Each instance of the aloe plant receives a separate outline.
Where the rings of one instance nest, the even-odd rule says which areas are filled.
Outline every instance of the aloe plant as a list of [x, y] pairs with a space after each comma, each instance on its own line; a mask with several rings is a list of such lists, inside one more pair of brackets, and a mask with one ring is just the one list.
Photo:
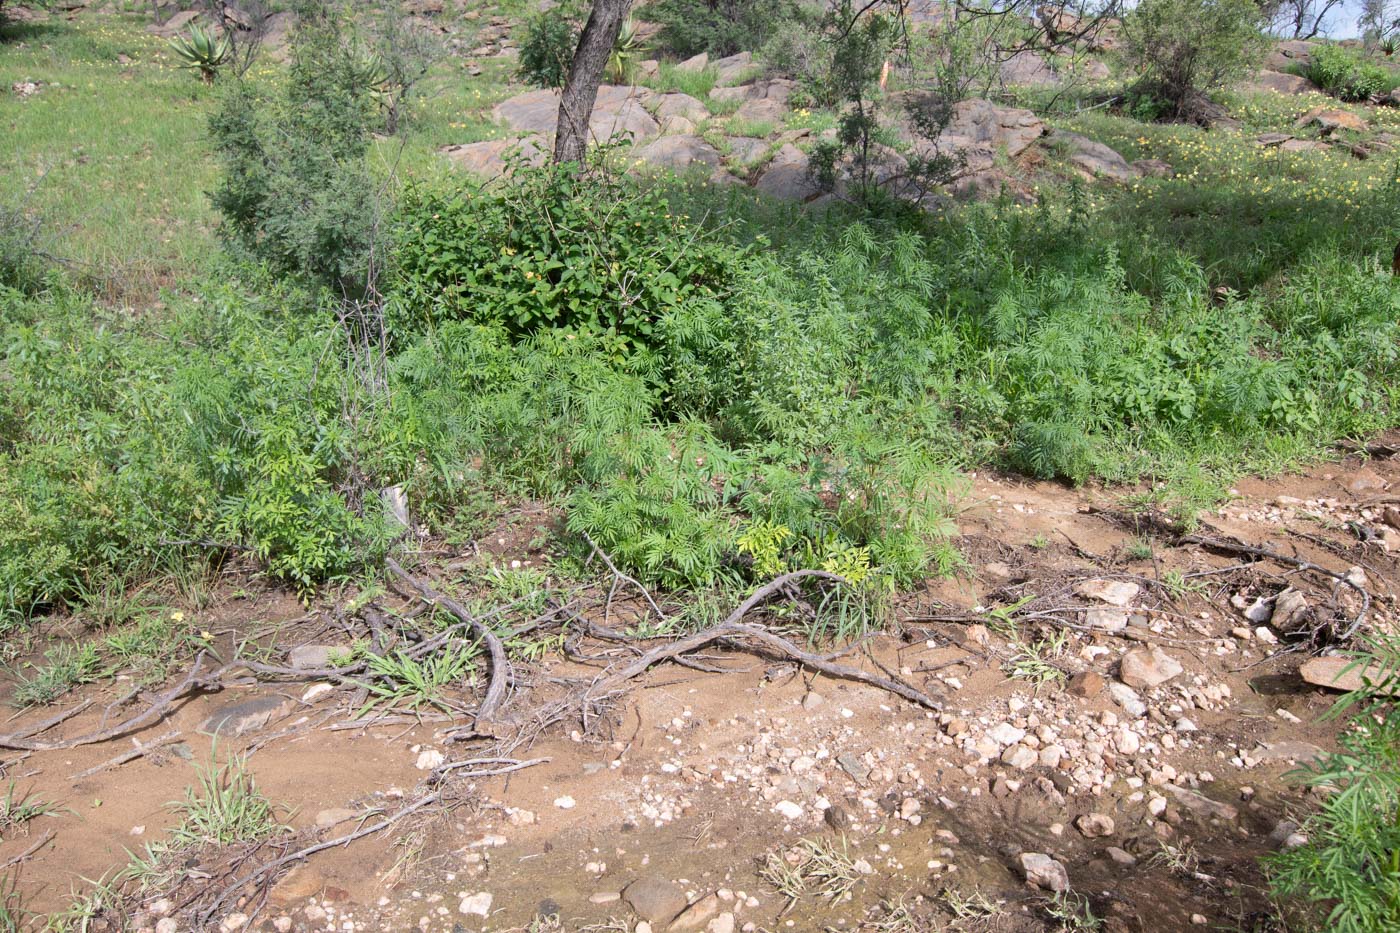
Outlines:
[[185, 66], [198, 70], [205, 84], [212, 84], [219, 68], [228, 60], [232, 48], [227, 36], [214, 37], [213, 33], [196, 24], [191, 26], [189, 36], [174, 36], [169, 41], [169, 45]]
[[634, 20], [629, 16], [623, 23], [617, 40], [607, 62], [606, 74], [609, 81], [616, 84], [630, 83], [633, 78], [644, 47], [636, 28]]

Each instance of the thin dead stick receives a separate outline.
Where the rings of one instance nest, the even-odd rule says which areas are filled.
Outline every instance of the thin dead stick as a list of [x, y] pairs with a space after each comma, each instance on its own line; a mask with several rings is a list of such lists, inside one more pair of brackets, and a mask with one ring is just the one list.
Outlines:
[[1177, 540], [1183, 544], [1196, 544], [1205, 548], [1237, 554], [1246, 554], [1268, 559], [1294, 567], [1300, 570], [1320, 573], [1354, 589], [1362, 598], [1362, 607], [1339, 640], [1348, 641], [1362, 625], [1370, 606], [1370, 596], [1367, 590], [1344, 575], [1312, 562], [1280, 553], [1271, 549], [1244, 544], [1236, 539], [1217, 538], [1198, 535], [1184, 535]]
[[233, 894], [248, 885], [258, 882], [289, 864], [303, 860], [316, 853], [327, 849], [344, 846], [363, 837], [379, 832], [440, 801], [442, 795], [440, 791], [425, 796], [402, 808], [394, 814], [370, 826], [365, 826], [337, 837], [310, 845], [281, 857], [256, 869], [225, 888], [204, 912], [203, 919], [207, 923]]
[[387, 568], [411, 587], [427, 602], [444, 608], [461, 622], [466, 623], [487, 646], [491, 661], [491, 671], [489, 685], [476, 715], [478, 725], [490, 722], [504, 701], [511, 676], [511, 668], [501, 641], [497, 636], [456, 601], [436, 591], [425, 583], [411, 576], [392, 558], [387, 558], [385, 562]]
[[203, 673], [203, 664], [207, 651], [200, 651], [196, 656], [192, 670], [181, 682], [161, 695], [143, 712], [133, 716], [113, 727], [79, 736], [72, 739], [50, 742], [31, 741], [20, 735], [0, 735], [0, 747], [31, 751], [46, 751], [61, 750], [110, 740], [144, 728], [164, 715], [175, 701], [199, 690], [219, 686], [219, 679], [228, 667], [222, 667], [208, 673]]
[[22, 853], [7, 860], [0, 864], [0, 873], [15, 865], [24, 861], [36, 853], [51, 841], [54, 837], [54, 830], [46, 830], [44, 834], [33, 844]]
[[131, 750], [72, 776], [69, 780], [74, 783], [110, 768], [119, 766], [128, 762], [144, 756], [150, 752], [174, 741], [182, 734], [177, 730], [166, 733], [147, 743], [141, 743], [133, 739], [136, 747]]
[[[618, 580], [632, 584], [637, 589], [638, 589], [657, 616], [661, 621], [665, 621], [667, 617], [657, 604], [646, 587], [634, 578], [621, 572], [598, 544], [585, 532], [581, 532], [584, 539], [614, 575], [614, 589]], [[608, 604], [610, 607], [612, 591], [610, 590]]]
[[436, 768], [433, 773], [435, 778], [440, 778], [448, 774], [479, 765], [498, 765], [500, 766], [479, 771], [471, 771], [464, 774], [457, 774], [458, 777], [481, 777], [513, 773], [537, 765], [552, 761], [548, 756], [524, 761], [506, 758], [481, 758], [447, 763]]
[[12, 735], [17, 738], [28, 738], [41, 733], [62, 723], [82, 712], [92, 705], [91, 699], [85, 699], [69, 709], [41, 722], [23, 728]]

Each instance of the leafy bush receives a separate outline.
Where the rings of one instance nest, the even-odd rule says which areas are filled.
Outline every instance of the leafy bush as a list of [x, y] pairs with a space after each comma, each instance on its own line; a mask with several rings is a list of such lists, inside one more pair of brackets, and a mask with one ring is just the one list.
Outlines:
[[1340, 45], [1322, 44], [1313, 50], [1306, 76], [1326, 92], [1346, 101], [1364, 101], [1387, 93], [1400, 83], [1388, 68]]
[[373, 107], [373, 87], [367, 82], [364, 52], [338, 20], [327, 14], [301, 21], [293, 40], [291, 72], [277, 99], [263, 100], [252, 85], [242, 79], [227, 86], [209, 127], [224, 174], [211, 199], [224, 220], [220, 230], [231, 247], [279, 272], [304, 274], [345, 294], [357, 295], [365, 291], [375, 222], [374, 186], [365, 165]]
[[1291, 775], [1302, 784], [1323, 794], [1322, 806], [1299, 827], [1307, 842], [1266, 859], [1274, 892], [1286, 904], [1297, 907], [1308, 926], [1348, 933], [1380, 933], [1400, 927], [1400, 772], [1400, 712], [1393, 700], [1400, 660], [1400, 644], [1392, 637], [1381, 637], [1370, 642], [1353, 663], [1368, 666], [1367, 683], [1360, 691], [1344, 696], [1332, 710], [1332, 717], [1351, 709], [1356, 713], [1339, 739], [1343, 752], [1327, 755]]
[[1168, 115], [1175, 119], [1194, 119], [1200, 116], [1206, 93], [1250, 72], [1264, 52], [1265, 43], [1259, 6], [1251, 0], [1142, 0], [1124, 20], [1130, 62], [1139, 72], [1138, 92], [1159, 99]]
[[659, 42], [677, 56], [688, 57], [704, 52], [714, 56], [728, 56], [744, 50], [755, 51], [760, 50], [784, 21], [800, 16], [805, 6], [799, 0], [658, 0], [646, 7], [646, 18], [660, 25]]
[[519, 184], [481, 189], [411, 189], [405, 196], [396, 250], [399, 281], [388, 317], [391, 333], [400, 338], [452, 319], [499, 324], [517, 339], [545, 328], [588, 330], [606, 337], [611, 353], [655, 345], [658, 319], [683, 303], [715, 298], [728, 288], [731, 272], [724, 257], [687, 221], [672, 214], [663, 199], [623, 177], [579, 173], [568, 167], [549, 167], [522, 174]]
[[563, 88], [578, 41], [582, 25], [576, 9], [568, 4], [554, 7], [533, 17], [525, 24], [523, 36], [519, 42], [518, 77], [525, 82], [546, 88]]

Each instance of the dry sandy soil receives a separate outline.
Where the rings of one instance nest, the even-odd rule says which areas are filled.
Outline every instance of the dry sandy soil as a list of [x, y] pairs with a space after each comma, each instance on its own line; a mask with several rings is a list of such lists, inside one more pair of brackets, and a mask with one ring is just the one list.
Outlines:
[[[182, 699], [158, 723], [92, 746], [5, 755], [4, 775], [61, 809], [4, 836], [0, 861], [31, 853], [11, 867], [30, 911], [57, 912], [168, 830], [197, 766], [239, 751], [290, 829], [269, 844], [189, 855], [167, 887], [128, 899], [129, 917], [105, 913], [88, 929], [428, 930], [1046, 930], [1063, 928], [1050, 914], [1058, 868], [1024, 854], [1048, 855], [1107, 930], [1275, 929], [1257, 858], [1281, 846], [1310, 802], [1284, 775], [1319, 749], [1335, 749], [1337, 723], [1318, 721], [1338, 694], [1304, 683], [1296, 671], [1319, 644], [1268, 626], [1269, 600], [1290, 586], [1304, 594], [1309, 614], [1293, 623], [1322, 633], [1346, 626], [1360, 609], [1357, 591], [1324, 574], [1178, 540], [1121, 510], [1124, 491], [1081, 490], [977, 475], [959, 520], [969, 571], [900, 599], [896, 629], [838, 660], [876, 674], [899, 675], [941, 706], [929, 710], [872, 686], [826, 676], [773, 657], [713, 649], [701, 654], [702, 670], [661, 663], [585, 723], [575, 717], [534, 734], [528, 725], [564, 677], [593, 677], [634, 650], [590, 639], [521, 671], [496, 739], [452, 742], [448, 722], [402, 718], [355, 726], [352, 688], [340, 687], [303, 702], [308, 684], [244, 681]], [[1385, 490], [1400, 479], [1400, 462], [1379, 457], [1322, 465], [1302, 475], [1240, 482], [1233, 500], [1205, 518], [1197, 534], [1266, 547], [1342, 574], [1359, 567], [1371, 599], [1367, 625], [1387, 625], [1393, 617], [1397, 561], [1386, 551]], [[196, 614], [226, 652], [245, 634], [275, 632], [267, 658], [302, 643], [348, 641], [330, 608], [311, 612], [271, 591], [223, 601]], [[1020, 648], [984, 607], [1014, 605], [1022, 599], [1023, 644], [1065, 635], [1062, 651], [1048, 657], [1067, 679], [1041, 684], [1008, 676]], [[112, 682], [9, 722], [13, 734], [83, 697], [93, 706], [39, 736], [50, 741], [94, 730], [129, 686]], [[266, 726], [217, 742], [199, 730], [209, 716], [234, 704], [269, 695], [285, 699]], [[431, 792], [437, 796], [408, 818], [238, 886], [258, 865], [393, 816]], [[434, 766], [488, 755], [493, 746], [535, 764], [507, 775], [431, 781]], [[1170, 680], [1125, 691], [1123, 656], [1156, 650]], [[149, 754], [75, 778], [144, 742], [176, 734]], [[646, 612], [631, 594], [611, 608], [613, 625]], [[805, 891], [778, 891], [774, 866], [806, 879]], [[502, 558], [532, 559], [526, 545], [494, 542]], [[230, 895], [213, 913], [201, 913], [222, 890]], [[818, 879], [813, 850], [832, 873]]]

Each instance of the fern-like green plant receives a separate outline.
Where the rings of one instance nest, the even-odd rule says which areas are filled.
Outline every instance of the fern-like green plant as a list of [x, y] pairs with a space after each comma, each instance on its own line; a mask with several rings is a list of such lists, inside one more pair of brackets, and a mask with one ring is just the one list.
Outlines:
[[213, 83], [221, 66], [227, 62], [232, 52], [232, 45], [227, 35], [216, 36], [210, 31], [197, 24], [191, 24], [189, 36], [173, 36], [168, 41], [170, 48], [180, 59], [183, 66], [197, 70], [205, 84]]

